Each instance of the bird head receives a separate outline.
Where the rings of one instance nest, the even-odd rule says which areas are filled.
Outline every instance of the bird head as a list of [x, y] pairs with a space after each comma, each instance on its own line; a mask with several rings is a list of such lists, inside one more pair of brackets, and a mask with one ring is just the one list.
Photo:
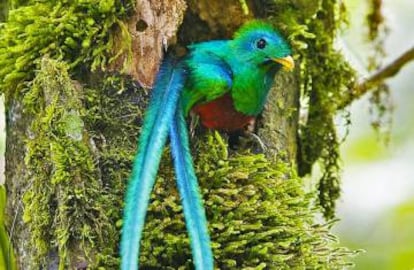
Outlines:
[[259, 66], [278, 65], [282, 66], [283, 70], [292, 71], [294, 67], [294, 62], [291, 56], [291, 50], [289, 45], [281, 35], [270, 24], [260, 21], [252, 21], [245, 24], [236, 32], [232, 41], [232, 46], [234, 46], [237, 56], [244, 61], [250, 62]]

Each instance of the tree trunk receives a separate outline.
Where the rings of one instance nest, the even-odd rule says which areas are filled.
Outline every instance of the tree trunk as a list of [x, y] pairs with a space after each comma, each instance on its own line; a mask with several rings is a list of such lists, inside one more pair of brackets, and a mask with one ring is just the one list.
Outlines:
[[[136, 141], [152, 84], [164, 50], [168, 46], [178, 54], [182, 54], [186, 45], [203, 40], [227, 38], [245, 21], [255, 18], [270, 19], [289, 37], [298, 57], [296, 71], [290, 74], [278, 74], [265, 110], [257, 123], [256, 130], [267, 146], [265, 156], [246, 146], [236, 151], [228, 150], [226, 134], [205, 131], [192, 138], [192, 149], [205, 203], [217, 269], [340, 268], [348, 264], [349, 250], [335, 247], [328, 225], [315, 224], [314, 196], [305, 192], [297, 172], [305, 162], [308, 167], [321, 157], [331, 162], [337, 162], [325, 150], [335, 148], [336, 141], [330, 128], [309, 113], [309, 119], [299, 122], [299, 98], [301, 90], [305, 99], [317, 95], [308, 102], [312, 108], [319, 107], [329, 121], [336, 111], [325, 103], [328, 94], [339, 95], [351, 75], [346, 64], [333, 49], [333, 40], [340, 18], [334, 17], [341, 5], [332, 0], [308, 1], [247, 1], [189, 0], [159, 1], [137, 0], [133, 8], [128, 1], [109, 1], [55, 4], [51, 3], [31, 4], [15, 9], [1, 33], [5, 38], [0, 47], [0, 87], [6, 98], [7, 124], [6, 179], [8, 195], [8, 225], [20, 269], [99, 269], [117, 269], [119, 264], [118, 246], [125, 186], [131, 169], [131, 162], [136, 150]], [[140, 261], [144, 269], [165, 269], [192, 268], [191, 256], [170, 160], [168, 147], [163, 159], [146, 222]], [[322, 74], [309, 64], [333, 60], [337, 62], [324, 68], [326, 74]], [[331, 146], [317, 149], [304, 138], [304, 134]], [[338, 76], [339, 83], [324, 86], [321, 82], [333, 75]], [[327, 171], [336, 169], [327, 163]], [[22, 48], [23, 41], [32, 45]]]

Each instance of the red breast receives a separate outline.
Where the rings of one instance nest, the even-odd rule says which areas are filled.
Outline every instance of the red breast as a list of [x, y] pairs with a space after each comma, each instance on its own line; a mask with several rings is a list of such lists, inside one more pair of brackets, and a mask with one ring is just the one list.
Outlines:
[[225, 131], [233, 131], [240, 130], [244, 128], [256, 118], [254, 117], [245, 115], [237, 111], [234, 106], [233, 101], [229, 93], [222, 96], [212, 101], [205, 103], [195, 105], [192, 109], [192, 112], [199, 116], [202, 124], [206, 127], [210, 129], [215, 129]]

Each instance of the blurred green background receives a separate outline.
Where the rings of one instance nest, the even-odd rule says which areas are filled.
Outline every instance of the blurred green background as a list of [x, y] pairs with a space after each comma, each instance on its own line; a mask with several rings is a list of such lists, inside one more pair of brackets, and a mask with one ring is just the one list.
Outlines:
[[[395, 77], [388, 81], [391, 89], [394, 111], [391, 115], [393, 119], [389, 143], [385, 145], [384, 138], [371, 128], [372, 116], [369, 112], [370, 103], [368, 97], [356, 102], [350, 108], [352, 122], [346, 142], [342, 145], [343, 163], [343, 193], [339, 203], [338, 216], [342, 219], [335, 228], [335, 233], [339, 235], [343, 244], [356, 249], [363, 249], [367, 251], [356, 258], [356, 269], [375, 269], [410, 270], [414, 268], [414, 118], [414, 62], [407, 66]], [[383, 12], [389, 32], [384, 43], [387, 55], [381, 62], [386, 64], [414, 45], [414, 0], [383, 0], [384, 7]], [[365, 68], [367, 64], [367, 57], [372, 51], [372, 46], [367, 43], [367, 28], [363, 27], [368, 8], [367, 1], [345, 0], [350, 16], [350, 27], [344, 31], [337, 44], [363, 76], [370, 74]], [[0, 132], [0, 184], [4, 179], [3, 174], [4, 132]], [[0, 131], [4, 131], [4, 108], [0, 105]]]
[[[391, 115], [392, 123], [389, 144], [384, 143], [387, 135], [378, 135], [371, 126], [372, 116], [369, 111], [370, 104], [367, 97], [353, 104], [350, 109], [352, 122], [346, 142], [342, 145], [343, 171], [343, 193], [339, 203], [338, 215], [341, 220], [335, 229], [343, 244], [367, 251], [356, 258], [356, 269], [375, 269], [410, 270], [414, 268], [414, 107], [414, 61], [388, 82], [391, 90], [391, 100], [394, 105], [394, 111]], [[383, 13], [388, 31], [384, 45], [387, 56], [380, 62], [387, 64], [414, 45], [414, 0], [385, 0], [383, 4]], [[347, 0], [346, 3], [350, 12], [350, 27], [343, 32], [340, 46], [364, 77], [369, 74], [364, 68], [367, 64], [367, 57], [372, 51], [372, 46], [366, 43], [367, 28], [363, 27], [369, 1]]]

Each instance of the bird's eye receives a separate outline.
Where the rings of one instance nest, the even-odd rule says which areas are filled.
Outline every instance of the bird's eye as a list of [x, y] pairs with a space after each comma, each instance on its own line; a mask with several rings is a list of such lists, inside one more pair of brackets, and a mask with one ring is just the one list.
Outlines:
[[266, 40], [262, 38], [263, 39], [259, 39], [256, 44], [257, 48], [262, 49], [264, 49], [265, 48], [267, 44]]

